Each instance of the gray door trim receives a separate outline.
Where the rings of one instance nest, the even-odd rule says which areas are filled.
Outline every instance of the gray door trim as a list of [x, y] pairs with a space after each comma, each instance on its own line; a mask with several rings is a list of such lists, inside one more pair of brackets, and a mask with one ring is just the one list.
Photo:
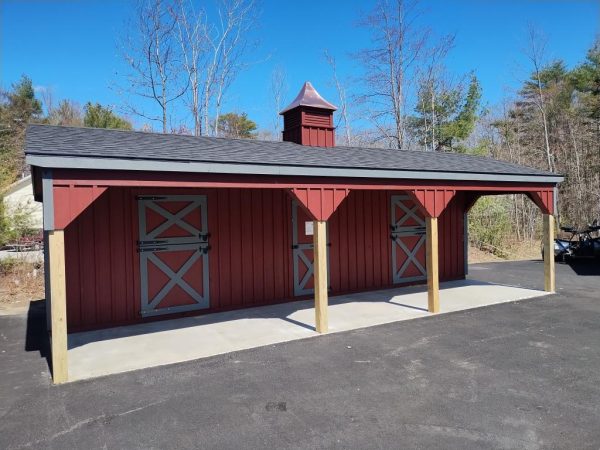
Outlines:
[[[314, 246], [313, 243], [298, 243], [298, 211], [299, 205], [296, 200], [292, 200], [292, 247], [293, 269], [293, 281], [294, 295], [297, 296], [309, 295], [314, 293], [314, 288], [305, 288], [314, 273], [314, 262], [309, 259], [304, 251], [309, 250], [313, 250]], [[304, 263], [307, 267], [307, 271], [301, 279], [299, 271], [300, 266], [300, 262]], [[327, 247], [327, 255], [328, 263], [327, 265], [328, 281], [329, 286], [329, 247]], [[327, 237], [329, 240], [329, 227], [327, 222]]]
[[[141, 302], [141, 315], [145, 317], [159, 315], [205, 309], [210, 306], [209, 290], [209, 263], [208, 252], [210, 248], [208, 240], [207, 201], [205, 195], [178, 195], [160, 196], [138, 196], [138, 207], [139, 233], [138, 250], [140, 254]], [[163, 308], [159, 308], [161, 302], [174, 286], [179, 286], [197, 303], [193, 304]], [[149, 277], [148, 272], [148, 265], [149, 261], [170, 279], [154, 297], [150, 298], [148, 290]], [[185, 263], [175, 272], [156, 256], [159, 252], [194, 251]], [[198, 259], [202, 259], [203, 292], [198, 292], [185, 281], [183, 277]], [[147, 230], [146, 217], [147, 208], [152, 210], [164, 217], [166, 221], [149, 231]], [[176, 225], [189, 232], [190, 236], [184, 237], [162, 238], [158, 236], [172, 225]], [[171, 213], [160, 206], [159, 202], [186, 201], [191, 203], [176, 213]], [[196, 208], [200, 208], [201, 220], [201, 230], [184, 221], [184, 217]]]

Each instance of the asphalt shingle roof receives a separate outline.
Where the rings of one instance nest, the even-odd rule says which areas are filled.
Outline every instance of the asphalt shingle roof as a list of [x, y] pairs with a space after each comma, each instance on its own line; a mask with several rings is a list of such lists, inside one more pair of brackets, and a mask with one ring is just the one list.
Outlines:
[[302, 146], [294, 143], [161, 134], [133, 131], [55, 126], [33, 124], [27, 128], [25, 154], [32, 155], [96, 158], [109, 158], [154, 161], [225, 163], [309, 167], [438, 172], [481, 173], [544, 176], [556, 174], [489, 158], [462, 154], [412, 151], [337, 146], [332, 148]]

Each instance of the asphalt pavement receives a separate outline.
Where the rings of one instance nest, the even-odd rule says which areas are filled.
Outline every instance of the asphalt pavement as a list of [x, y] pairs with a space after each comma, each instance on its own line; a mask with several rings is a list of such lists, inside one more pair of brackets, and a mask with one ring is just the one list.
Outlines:
[[[557, 294], [549, 296], [389, 324], [252, 349], [204, 359], [56, 386], [50, 383], [44, 327], [43, 302], [34, 302], [27, 315], [0, 316], [0, 449], [33, 448], [80, 449], [107, 448], [354, 448], [358, 449], [381, 448], [526, 448], [600, 448], [600, 266], [588, 264], [571, 266], [557, 265]], [[472, 264], [470, 278], [538, 289], [543, 286], [543, 267], [540, 261]]]

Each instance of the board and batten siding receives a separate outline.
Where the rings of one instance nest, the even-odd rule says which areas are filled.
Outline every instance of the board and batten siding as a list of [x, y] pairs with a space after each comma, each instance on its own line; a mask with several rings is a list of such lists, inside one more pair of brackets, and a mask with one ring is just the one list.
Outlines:
[[[276, 303], [295, 299], [293, 291], [292, 226], [292, 200], [285, 191], [278, 189], [186, 189], [109, 187], [65, 229], [68, 332], [141, 322], [140, 308], [140, 266], [136, 245], [139, 233], [136, 196], [184, 194], [206, 195], [211, 249], [209, 253], [210, 308], [195, 313], [203, 313]], [[330, 264], [330, 287], [333, 294], [391, 287], [390, 198], [392, 191], [351, 191], [351, 193], [329, 220]], [[463, 206], [458, 196], [440, 217], [440, 279], [447, 280], [464, 277], [463, 252]], [[161, 317], [173, 318], [181, 316], [174, 314]]]

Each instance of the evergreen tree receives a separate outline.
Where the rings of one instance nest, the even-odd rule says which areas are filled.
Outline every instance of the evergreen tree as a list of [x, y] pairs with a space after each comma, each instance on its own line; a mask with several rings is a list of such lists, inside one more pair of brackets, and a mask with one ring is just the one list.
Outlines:
[[89, 101], [84, 108], [85, 113], [83, 121], [84, 127], [120, 129], [131, 130], [132, 126], [130, 122], [123, 118], [113, 113], [111, 109], [103, 106], [99, 103], [93, 104]]
[[40, 101], [35, 97], [35, 93], [31, 79], [24, 74], [18, 83], [13, 84], [10, 91], [0, 91], [0, 188], [15, 181], [20, 174], [29, 171], [24, 162], [23, 148], [26, 125], [31, 121], [39, 120], [42, 113], [42, 106]]
[[257, 124], [248, 118], [246, 113], [239, 114], [235, 113], [228, 113], [223, 115], [219, 118], [218, 129], [218, 135], [224, 137], [235, 138], [252, 139], [256, 138]]
[[413, 134], [421, 145], [428, 149], [436, 151], [463, 151], [463, 147], [457, 145], [457, 141], [465, 140], [472, 133], [478, 117], [481, 95], [481, 89], [476, 76], [472, 75], [466, 92], [460, 87], [447, 88], [439, 85], [430, 80], [424, 81], [419, 88], [417, 105], [415, 109], [416, 115], [411, 118], [410, 125]]
[[573, 85], [577, 93], [577, 99], [583, 113], [592, 120], [600, 121], [600, 38], [588, 52], [586, 60], [583, 64], [574, 70], [571, 74]]

